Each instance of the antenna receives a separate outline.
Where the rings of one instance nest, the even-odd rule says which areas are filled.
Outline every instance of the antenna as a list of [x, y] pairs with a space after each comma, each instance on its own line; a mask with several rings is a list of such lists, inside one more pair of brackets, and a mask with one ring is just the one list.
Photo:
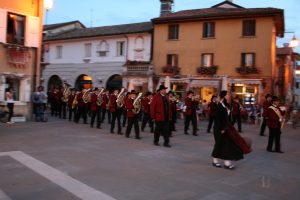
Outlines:
[[90, 9], [90, 13], [91, 15], [90, 18], [91, 16], [90, 23], [90, 27], [93, 27], [93, 9]]

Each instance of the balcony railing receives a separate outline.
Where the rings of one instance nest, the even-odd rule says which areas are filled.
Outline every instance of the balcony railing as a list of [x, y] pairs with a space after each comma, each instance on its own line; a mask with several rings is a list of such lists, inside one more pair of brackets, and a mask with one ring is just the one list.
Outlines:
[[153, 66], [148, 62], [143, 62], [131, 61], [127, 61], [123, 67], [124, 67], [124, 71], [123, 74], [126, 75], [143, 76], [149, 75], [153, 74]]

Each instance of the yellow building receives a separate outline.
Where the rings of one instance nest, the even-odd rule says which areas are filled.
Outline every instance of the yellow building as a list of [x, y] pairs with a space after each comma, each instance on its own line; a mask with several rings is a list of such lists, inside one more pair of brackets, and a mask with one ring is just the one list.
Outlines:
[[31, 101], [31, 94], [37, 84], [39, 84], [40, 74], [40, 50], [42, 38], [43, 5], [43, 0], [14, 0], [6, 1], [2, 0], [0, 3], [0, 105], [5, 106], [6, 104], [5, 93], [8, 88], [13, 88], [14, 92], [15, 107], [14, 110], [15, 115], [30, 117]]
[[161, 16], [152, 20], [154, 29], [154, 34], [153, 61], [155, 68], [155, 72], [159, 78], [157, 84], [165, 82], [166, 78], [171, 82], [171, 89], [180, 92], [191, 90], [200, 95], [202, 99], [210, 100], [211, 96], [224, 89], [232, 92], [233, 96], [238, 95], [244, 99], [246, 104], [249, 99], [258, 103], [267, 92], [271, 92], [273, 83], [272, 80], [273, 74], [276, 64], [276, 37], [283, 37], [284, 29], [284, 15], [282, 9], [270, 8], [255, 8], [247, 9], [228, 1], [226, 1], [206, 9], [185, 10], [172, 13], [171, 10], [174, 0], [161, 0]]

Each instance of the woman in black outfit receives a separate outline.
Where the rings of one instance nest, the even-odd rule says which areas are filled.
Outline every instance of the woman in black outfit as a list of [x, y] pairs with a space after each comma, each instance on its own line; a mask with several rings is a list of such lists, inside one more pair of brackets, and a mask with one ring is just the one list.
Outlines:
[[213, 159], [213, 163], [212, 163], [214, 167], [222, 167], [218, 159], [223, 159], [224, 161], [224, 167], [225, 169], [229, 169], [231, 170], [235, 168], [231, 161], [236, 161], [242, 159], [243, 159], [243, 154], [239, 147], [232, 141], [228, 134], [228, 130], [227, 128], [230, 122], [229, 120], [230, 110], [229, 103], [228, 105], [227, 100], [229, 100], [229, 95], [227, 95], [227, 91], [221, 91], [219, 97], [219, 102], [216, 109], [216, 113], [214, 123], [214, 135], [215, 143], [214, 148], [212, 154]]

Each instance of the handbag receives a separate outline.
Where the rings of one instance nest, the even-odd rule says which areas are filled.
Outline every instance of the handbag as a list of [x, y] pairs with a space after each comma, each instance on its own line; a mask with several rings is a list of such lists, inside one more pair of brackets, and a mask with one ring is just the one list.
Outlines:
[[232, 140], [241, 150], [244, 154], [247, 154], [251, 152], [252, 151], [251, 147], [252, 143], [251, 139], [246, 137], [242, 137], [234, 127], [230, 124], [228, 124], [228, 134], [229, 136]]

